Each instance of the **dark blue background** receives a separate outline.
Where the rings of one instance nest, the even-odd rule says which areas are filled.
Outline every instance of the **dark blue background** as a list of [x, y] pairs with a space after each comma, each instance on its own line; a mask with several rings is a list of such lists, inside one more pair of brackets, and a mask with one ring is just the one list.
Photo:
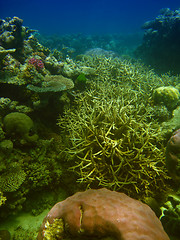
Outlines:
[[24, 25], [37, 30], [41, 33], [46, 34], [53, 34], [58, 33], [63, 34], [80, 33], [95, 34], [118, 33], [118, 34], [135, 32], [140, 30], [141, 26], [145, 21], [153, 19], [158, 15], [161, 8], [168, 7], [173, 10], [180, 7], [179, 1], [173, 0], [120, 0], [71, 0], [50, 0], [52, 1], [34, 0], [29, 1], [23, 0], [0, 0], [0, 18], [18, 16], [24, 20]]

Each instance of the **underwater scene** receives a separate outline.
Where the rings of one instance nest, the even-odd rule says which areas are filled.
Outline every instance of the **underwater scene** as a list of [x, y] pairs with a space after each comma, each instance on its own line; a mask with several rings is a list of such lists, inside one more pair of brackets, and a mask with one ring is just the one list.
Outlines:
[[113, 0], [71, 1], [34, 1], [11, 0], [1, 3], [0, 16], [0, 240], [148, 240], [180, 240], [180, 4], [175, 1], [136, 1], [121, 1]]

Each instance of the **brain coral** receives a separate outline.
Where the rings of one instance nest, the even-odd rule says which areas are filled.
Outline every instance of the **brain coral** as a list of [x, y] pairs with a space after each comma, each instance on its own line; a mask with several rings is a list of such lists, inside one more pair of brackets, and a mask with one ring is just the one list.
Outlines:
[[179, 100], [179, 96], [180, 96], [178, 89], [175, 88], [171, 86], [166, 86], [168, 87], [160, 87], [155, 89], [153, 93], [153, 98], [155, 103], [159, 104], [163, 104], [170, 110], [175, 109]]
[[[49, 234], [49, 229], [53, 229], [55, 232], [54, 228], [48, 228], [53, 225], [53, 223], [57, 225], [57, 219], [63, 220], [64, 224], [64, 230], [72, 235], [72, 237], [80, 236], [99, 237], [106, 237], [111, 236], [117, 239], [122, 240], [167, 240], [169, 239], [162, 226], [160, 221], [149, 207], [141, 202], [133, 199], [122, 193], [108, 190], [103, 188], [98, 190], [88, 190], [84, 192], [79, 192], [63, 201], [56, 204], [50, 211], [44, 220], [37, 239], [39, 240], [46, 239], [61, 239], [61, 238], [54, 236], [56, 238], [48, 238]], [[61, 226], [61, 221], [58, 222]]]
[[19, 137], [22, 144], [27, 143], [25, 142], [31, 143], [35, 142], [38, 138], [39, 137], [35, 134], [33, 133], [32, 135], [32, 131], [34, 127], [34, 125], [32, 120], [30, 117], [23, 113], [15, 112], [13, 112], [5, 116], [4, 120], [4, 124], [5, 132], [10, 136], [18, 139]]

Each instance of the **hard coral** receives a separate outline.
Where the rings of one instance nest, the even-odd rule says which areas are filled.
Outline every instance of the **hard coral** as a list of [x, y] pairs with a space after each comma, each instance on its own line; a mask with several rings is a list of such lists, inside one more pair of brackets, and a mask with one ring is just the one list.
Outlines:
[[172, 110], [176, 108], [179, 100], [180, 96], [179, 90], [171, 86], [169, 86], [163, 87], [156, 88], [153, 93], [153, 99], [155, 103], [155, 104], [164, 105], [170, 110]]
[[166, 157], [166, 164], [170, 174], [171, 174], [173, 178], [179, 182], [180, 180], [180, 129], [179, 129], [173, 133], [167, 144]]
[[6, 134], [11, 137], [20, 141], [21, 144], [31, 143], [35, 143], [37, 141], [38, 137], [38, 135], [33, 132], [34, 124], [31, 118], [25, 114], [23, 113], [16, 112], [12, 112], [5, 116], [4, 121], [4, 126]]
[[97, 82], [93, 81], [88, 83], [89, 90], [75, 95], [76, 106], [67, 110], [64, 115], [59, 117], [58, 123], [64, 134], [64, 142], [69, 143], [66, 153], [67, 160], [70, 166], [70, 170], [75, 172], [79, 177], [78, 181], [86, 184], [92, 188], [99, 186], [106, 187], [113, 190], [120, 190], [132, 197], [144, 199], [144, 196], [156, 195], [165, 190], [166, 174], [165, 163], [163, 162], [164, 146], [160, 144], [161, 138], [161, 133], [156, 122], [152, 119], [150, 123], [147, 121], [150, 115], [147, 103], [145, 103], [145, 95], [139, 91], [135, 91], [129, 87], [124, 88], [122, 85], [114, 84], [113, 84], [110, 79]]
[[[105, 189], [100, 189], [98, 190], [88, 190], [84, 192], [79, 192], [63, 201], [56, 204], [50, 211], [44, 220], [37, 239], [39, 240], [46, 239], [46, 231], [48, 231], [49, 225], [53, 225], [53, 222], [56, 222], [56, 219], [62, 219], [64, 222], [64, 229], [67, 234], [70, 233], [72, 237], [82, 236], [97, 237], [105, 237], [111, 236], [121, 240], [131, 240], [129, 239], [138, 240], [167, 240], [169, 239], [162, 226], [161, 223], [154, 213], [148, 206], [137, 200], [132, 199], [123, 193], [112, 191]], [[60, 239], [59, 237], [54, 239]]]
[[44, 67], [44, 64], [41, 59], [37, 59], [33, 57], [34, 58], [29, 59], [28, 63], [32, 65], [36, 68], [37, 71], [41, 71]]

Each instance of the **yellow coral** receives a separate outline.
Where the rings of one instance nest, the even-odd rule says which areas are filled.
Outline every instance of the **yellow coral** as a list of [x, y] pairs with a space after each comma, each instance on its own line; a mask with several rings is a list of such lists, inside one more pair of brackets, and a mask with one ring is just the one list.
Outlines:
[[7, 199], [5, 198], [7, 197], [4, 197], [2, 192], [0, 190], [0, 206], [4, 204]]
[[51, 224], [47, 221], [45, 225], [44, 236], [44, 240], [53, 240], [60, 239], [58, 240], [64, 239], [64, 223], [62, 219], [55, 219], [52, 224]]
[[[162, 145], [163, 140], [161, 134], [160, 127], [152, 117], [151, 119], [150, 103], [151, 93], [150, 89], [158, 85], [162, 85], [162, 80], [152, 72], [142, 67], [138, 70], [129, 63], [122, 62], [123, 69], [117, 71], [116, 79], [112, 78], [114, 73], [109, 73], [106, 68], [110, 69], [112, 65], [110, 62], [105, 63], [103, 59], [101, 68], [97, 72], [102, 74], [96, 77], [93, 81], [89, 82], [89, 90], [77, 94], [75, 107], [66, 111], [64, 116], [59, 118], [58, 123], [63, 131], [64, 136], [66, 136], [65, 141], [69, 140], [69, 144], [66, 151], [69, 162], [72, 170], [79, 175], [78, 181], [84, 183], [92, 187], [100, 185], [112, 189], [121, 190], [134, 197], [152, 196], [165, 189], [165, 182], [168, 177], [164, 162], [165, 158], [165, 146]], [[144, 80], [147, 75], [152, 79], [152, 85]], [[117, 59], [117, 66], [120, 64]]]
[[174, 109], [176, 106], [180, 96], [179, 90], [171, 86], [166, 86], [168, 87], [160, 87], [154, 90], [153, 95], [154, 102], [157, 104], [163, 104], [169, 109]]

